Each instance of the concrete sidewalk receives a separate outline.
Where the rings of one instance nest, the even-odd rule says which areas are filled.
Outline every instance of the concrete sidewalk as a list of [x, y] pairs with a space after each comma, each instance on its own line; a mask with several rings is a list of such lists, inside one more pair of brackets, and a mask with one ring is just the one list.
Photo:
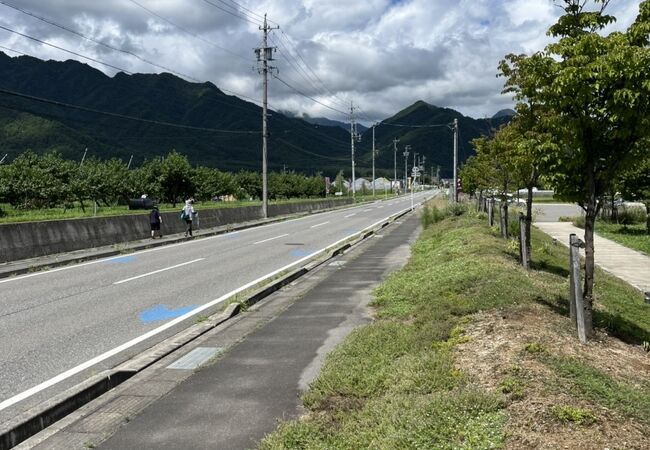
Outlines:
[[[241, 449], [254, 448], [262, 437], [276, 428], [278, 420], [296, 418], [302, 407], [299, 396], [319, 372], [326, 354], [356, 327], [370, 321], [368, 306], [373, 289], [391, 272], [405, 264], [410, 254], [410, 246], [419, 233], [419, 220], [416, 214], [410, 214], [349, 251], [267, 298], [247, 312], [206, 334], [181, 350], [170, 355], [116, 388], [111, 392], [65, 419], [47, 436], [35, 436], [18, 448], [57, 449], [95, 448], [114, 449]], [[201, 362], [201, 354], [213, 359]]]
[[[594, 238], [595, 256], [595, 263], [608, 272], [620, 278], [644, 292], [650, 291], [650, 257], [595, 234]], [[534, 226], [554, 238], [568, 247], [570, 234], [575, 234], [584, 241], [584, 230], [577, 227], [568, 222], [536, 222]], [[584, 257], [584, 250], [580, 251]]]

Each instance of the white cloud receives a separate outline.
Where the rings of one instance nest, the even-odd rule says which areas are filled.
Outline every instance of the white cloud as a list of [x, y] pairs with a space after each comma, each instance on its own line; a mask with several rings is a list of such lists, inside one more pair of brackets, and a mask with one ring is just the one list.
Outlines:
[[[251, 11], [242, 9], [230, 0], [104, 0], [100, 2], [81, 0], [20, 0], [20, 7], [181, 73], [254, 98], [260, 98], [260, 79], [254, 67], [253, 48], [260, 45], [261, 35], [257, 27], [264, 11], [282, 26], [281, 31], [273, 31], [271, 44], [279, 47], [276, 64], [282, 78], [306, 94], [339, 110], [345, 110], [349, 101], [354, 100], [371, 119], [382, 119], [420, 99], [441, 106], [457, 109], [468, 116], [481, 117], [511, 105], [510, 99], [500, 94], [503, 80], [496, 78], [497, 65], [506, 53], [540, 51], [550, 40], [545, 33], [562, 11], [550, 0], [243, 0], [236, 1]], [[160, 72], [159, 68], [132, 57], [101, 47], [0, 4], [0, 23], [5, 26], [131, 71]], [[342, 115], [300, 96], [274, 79], [271, 86], [270, 100], [273, 107], [342, 119]], [[38, 57], [65, 60], [74, 56], [0, 30], [0, 44]], [[620, 19], [606, 31], [626, 29], [635, 18], [640, 0], [612, 2], [609, 12]], [[147, 13], [134, 3], [139, 3], [199, 37], [194, 37]], [[310, 69], [295, 69], [303, 63], [288, 49], [295, 45]], [[246, 17], [248, 21], [238, 19], [210, 3]], [[96, 63], [89, 64], [112, 75], [115, 71]]]

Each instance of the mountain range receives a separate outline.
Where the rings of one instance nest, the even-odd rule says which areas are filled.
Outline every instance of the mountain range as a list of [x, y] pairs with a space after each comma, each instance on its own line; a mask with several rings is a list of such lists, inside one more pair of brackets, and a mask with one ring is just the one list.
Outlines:
[[[78, 61], [45, 61], [27, 56], [10, 57], [0, 51], [0, 158], [8, 153], [8, 161], [28, 148], [38, 153], [57, 151], [67, 158], [80, 159], [87, 147], [89, 157], [132, 159], [135, 165], [174, 149], [186, 155], [192, 164], [209, 166], [231, 171], [261, 169], [261, 106], [225, 93], [212, 83], [192, 83], [170, 74], [117, 74], [113, 77]], [[393, 139], [398, 138], [398, 177], [402, 178], [404, 163], [402, 155], [404, 144], [427, 157], [427, 165], [440, 166], [443, 178], [451, 174], [453, 137], [447, 125], [457, 118], [460, 124], [459, 158], [461, 162], [472, 153], [470, 141], [509, 120], [508, 114], [489, 119], [473, 119], [458, 112], [419, 101], [380, 123], [375, 130], [377, 150], [377, 175], [393, 176]], [[271, 170], [290, 170], [334, 176], [340, 169], [350, 175], [350, 135], [346, 124], [323, 118], [296, 117], [272, 111], [269, 120], [269, 166]], [[366, 129], [356, 149], [358, 176], [370, 176], [372, 156], [372, 129]]]

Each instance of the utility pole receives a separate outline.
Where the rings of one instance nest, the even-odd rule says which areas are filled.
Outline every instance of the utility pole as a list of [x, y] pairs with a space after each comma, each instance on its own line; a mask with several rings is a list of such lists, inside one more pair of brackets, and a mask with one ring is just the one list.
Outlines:
[[406, 145], [404, 153], [403, 153], [405, 165], [404, 174], [404, 185], [405, 193], [407, 193], [407, 185], [408, 169], [407, 164], [408, 166], [408, 161], [409, 151], [411, 147], [410, 145]]
[[376, 124], [373, 124], [372, 127], [372, 190], [373, 200], [375, 197], [375, 159], [376, 151], [375, 132], [375, 128]]
[[356, 121], [354, 115], [354, 106], [351, 101], [350, 127], [351, 141], [351, 155], [352, 177], [352, 186], [353, 202], [357, 201], [356, 200], [356, 189], [355, 182], [356, 184], [355, 169], [355, 141], [360, 140], [360, 136], [357, 132], [357, 126]]
[[263, 25], [259, 28], [263, 33], [263, 46], [255, 49], [258, 63], [262, 63], [258, 71], [263, 76], [263, 96], [262, 127], [262, 207], [262, 214], [263, 218], [268, 218], [268, 189], [267, 148], [268, 128], [267, 122], [268, 116], [268, 74], [274, 70], [275, 68], [268, 65], [269, 61], [273, 61], [273, 57], [274, 47], [268, 47], [268, 36], [269, 32], [280, 27], [269, 27], [265, 13]]
[[424, 189], [425, 179], [426, 171], [425, 173], [425, 168], [426, 156], [422, 156], [421, 160], [420, 171], [422, 175], [421, 181], [422, 187], [422, 189]]
[[3, 164], [8, 155], [9, 154], [5, 154], [0, 160], [0, 164]]
[[133, 155], [131, 155], [129, 161], [127, 165], [127, 170], [129, 170], [133, 159]]
[[[394, 147], [394, 173], [393, 186], [396, 184], [397, 180], [396, 164], [397, 144], [401, 141], [395, 137], [393, 141]], [[394, 190], [394, 186], [391, 190], [392, 194]]]
[[458, 119], [454, 119], [453, 129], [454, 133], [454, 142], [453, 175], [453, 202], [458, 203], [458, 193], [457, 176], [458, 154]]
[[85, 158], [87, 154], [88, 148], [86, 147], [81, 160], [80, 165], [80, 166], [83, 165]]

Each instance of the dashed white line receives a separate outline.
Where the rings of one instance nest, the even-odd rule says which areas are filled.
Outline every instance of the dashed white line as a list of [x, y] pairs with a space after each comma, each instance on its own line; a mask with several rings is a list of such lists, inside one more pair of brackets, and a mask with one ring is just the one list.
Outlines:
[[112, 283], [116, 285], [124, 283], [141, 278], [159, 273], [170, 270], [187, 265], [204, 260], [206, 258], [201, 258], [179, 264], [165, 268], [150, 272], [126, 279]]
[[364, 209], [363, 212], [368, 212], [372, 210], [373, 209]]
[[350, 214], [343, 217], [345, 218], [349, 218], [352, 217], [356, 215], [356, 213], [352, 213], [354, 214]]
[[311, 226], [310, 228], [316, 228], [327, 224], [331, 222], [328, 221], [326, 222], [325, 222]]
[[[353, 236], [361, 235], [361, 232], [356, 232], [351, 235], [344, 238], [332, 244], [301, 259], [246, 284], [222, 296], [192, 310], [182, 316], [175, 318], [160, 326], [123, 344], [93, 358], [39, 384], [10, 398], [0, 402], [0, 411], [5, 409], [23, 400], [89, 368], [98, 363], [103, 361], [152, 337], [215, 305], [219, 304], [236, 294], [256, 285], [262, 281], [267, 280], [286, 270], [302, 263], [308, 260], [318, 253], [334, 248], [341, 243]], [[372, 229], [386, 219], [383, 219], [364, 229], [364, 231]], [[403, 213], [409, 209], [409, 207], [395, 214], [396, 215]]]
[[288, 233], [286, 234], [280, 235], [275, 237], [263, 240], [253, 243], [253, 245], [255, 245], [267, 242], [284, 237], [288, 236], [289, 235]]

